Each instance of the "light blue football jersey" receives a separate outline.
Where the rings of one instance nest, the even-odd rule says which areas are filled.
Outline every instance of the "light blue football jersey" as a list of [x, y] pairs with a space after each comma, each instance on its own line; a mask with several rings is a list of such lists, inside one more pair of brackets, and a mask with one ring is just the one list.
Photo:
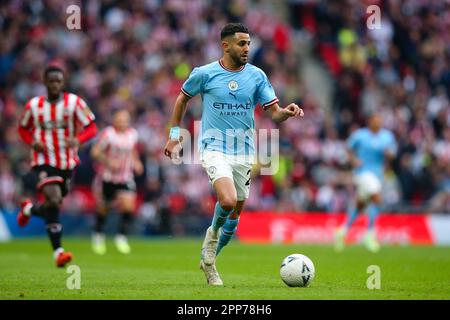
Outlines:
[[393, 133], [386, 129], [380, 129], [376, 134], [367, 128], [361, 128], [353, 132], [347, 140], [348, 147], [354, 152], [356, 156], [361, 162], [361, 167], [355, 168], [354, 173], [357, 174], [367, 171], [374, 173], [382, 182], [384, 175], [385, 154], [384, 154], [385, 150], [390, 150], [394, 155], [397, 151], [397, 144]]
[[203, 107], [201, 125], [201, 131], [199, 135], [198, 146], [200, 153], [205, 150], [216, 151], [233, 155], [255, 155], [255, 149], [253, 136], [254, 130], [254, 110], [258, 103], [265, 108], [279, 101], [265, 73], [260, 69], [248, 63], [239, 70], [234, 71], [227, 69], [219, 60], [203, 66], [194, 68], [189, 77], [183, 85], [181, 91], [190, 98], [200, 93]]

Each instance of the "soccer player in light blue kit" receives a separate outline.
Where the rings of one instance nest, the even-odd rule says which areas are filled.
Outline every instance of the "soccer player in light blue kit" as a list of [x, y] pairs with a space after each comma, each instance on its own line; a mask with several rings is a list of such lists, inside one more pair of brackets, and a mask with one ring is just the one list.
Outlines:
[[397, 150], [396, 141], [393, 133], [386, 129], [382, 128], [382, 120], [379, 114], [373, 113], [368, 118], [368, 127], [358, 129], [350, 135], [347, 142], [351, 161], [354, 168], [353, 175], [356, 188], [356, 200], [349, 205], [347, 215], [347, 220], [344, 225], [337, 229], [335, 233], [335, 249], [340, 252], [344, 247], [346, 234], [354, 222], [359, 212], [366, 209], [369, 219], [368, 230], [364, 238], [364, 242], [369, 251], [375, 252], [379, 250], [379, 244], [375, 236], [374, 227], [375, 221], [380, 211], [382, 183], [383, 182], [385, 161], [390, 160], [394, 158]]
[[303, 116], [303, 110], [293, 103], [282, 109], [278, 104], [278, 100], [266, 75], [262, 70], [248, 63], [250, 37], [248, 29], [240, 23], [229, 23], [221, 30], [221, 45], [224, 53], [221, 59], [194, 69], [182, 87], [181, 92], [177, 98], [172, 116], [169, 140], [165, 147], [165, 155], [171, 158], [178, 158], [180, 149], [180, 124], [186, 109], [187, 103], [194, 95], [201, 94], [203, 108], [201, 132], [199, 136], [199, 150], [202, 164], [208, 175], [217, 197], [212, 225], [208, 228], [202, 247], [200, 268], [204, 271], [208, 285], [223, 285], [215, 265], [216, 256], [230, 240], [235, 232], [244, 203], [249, 194], [251, 170], [255, 152], [253, 139], [254, 121], [254, 109], [259, 104], [270, 113], [272, 119], [279, 123], [291, 117]]

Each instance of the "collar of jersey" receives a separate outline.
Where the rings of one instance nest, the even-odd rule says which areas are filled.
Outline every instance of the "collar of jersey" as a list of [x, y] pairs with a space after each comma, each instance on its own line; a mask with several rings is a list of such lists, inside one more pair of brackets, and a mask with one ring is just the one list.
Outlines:
[[45, 101], [46, 101], [50, 104], [55, 105], [59, 103], [60, 101], [64, 100], [64, 99], [66, 92], [62, 91], [64, 92], [61, 92], [59, 99], [54, 102], [50, 102], [48, 96], [48, 95], [47, 93], [44, 97]]
[[227, 71], [232, 72], [239, 72], [243, 70], [245, 68], [246, 64], [242, 66], [241, 67], [241, 68], [237, 70], [233, 70], [228, 68], [222, 63], [222, 59], [219, 59], [218, 61], [220, 66]]

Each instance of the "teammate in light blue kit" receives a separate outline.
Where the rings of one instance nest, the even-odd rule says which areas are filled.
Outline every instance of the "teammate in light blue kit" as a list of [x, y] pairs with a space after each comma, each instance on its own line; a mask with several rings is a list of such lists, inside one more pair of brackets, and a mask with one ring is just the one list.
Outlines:
[[265, 73], [259, 68], [247, 63], [250, 43], [250, 37], [248, 29], [240, 23], [229, 23], [221, 30], [221, 45], [224, 53], [220, 60], [194, 69], [182, 87], [181, 92], [176, 101], [171, 121], [170, 137], [165, 147], [165, 154], [171, 158], [179, 158], [180, 138], [179, 127], [189, 99], [198, 94], [202, 97], [203, 104], [202, 125], [198, 143], [202, 163], [216, 192], [218, 201], [216, 205], [212, 224], [208, 229], [203, 243], [200, 267], [205, 274], [209, 285], [223, 285], [215, 265], [216, 256], [229, 241], [235, 232], [244, 203], [249, 194], [251, 170], [255, 152], [253, 139], [254, 121], [254, 109], [259, 104], [268, 111], [275, 122], [281, 122], [291, 117], [303, 116], [303, 110], [293, 103], [282, 109], [278, 104], [278, 99]]
[[336, 230], [335, 237], [335, 247], [338, 252], [344, 248], [346, 234], [352, 225], [360, 211], [366, 209], [369, 217], [368, 231], [365, 236], [364, 243], [369, 250], [375, 252], [379, 250], [379, 244], [375, 236], [374, 227], [375, 220], [378, 215], [380, 210], [382, 183], [383, 182], [385, 161], [390, 160], [394, 157], [397, 151], [396, 141], [393, 133], [386, 129], [381, 128], [382, 120], [380, 115], [373, 113], [368, 119], [368, 127], [356, 130], [349, 138], [347, 142], [349, 150], [350, 158], [354, 167], [354, 182], [356, 186], [356, 201], [350, 204], [347, 213], [347, 220], [345, 224]]

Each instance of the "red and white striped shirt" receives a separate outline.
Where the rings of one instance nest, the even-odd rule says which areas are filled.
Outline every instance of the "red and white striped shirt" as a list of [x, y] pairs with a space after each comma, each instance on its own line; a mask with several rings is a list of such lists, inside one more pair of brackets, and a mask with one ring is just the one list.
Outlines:
[[19, 125], [23, 128], [30, 131], [35, 142], [42, 142], [45, 146], [45, 151], [41, 152], [31, 151], [31, 166], [48, 165], [63, 170], [70, 170], [77, 166], [80, 162], [78, 155], [78, 148], [71, 148], [66, 145], [66, 139], [75, 137], [83, 128], [94, 122], [95, 117], [83, 99], [72, 93], [64, 92], [62, 99], [55, 103], [50, 103], [45, 96], [37, 96], [28, 101], [19, 121]]
[[99, 139], [97, 143], [100, 148], [105, 154], [107, 159], [112, 159], [120, 163], [120, 169], [116, 171], [111, 171], [107, 166], [101, 166], [99, 169], [99, 174], [103, 181], [120, 184], [125, 184], [133, 180], [134, 176], [133, 171], [134, 167], [133, 156], [134, 151], [137, 146], [138, 138], [138, 132], [133, 128], [129, 128], [123, 132], [119, 132], [114, 127], [110, 126], [102, 130]]

